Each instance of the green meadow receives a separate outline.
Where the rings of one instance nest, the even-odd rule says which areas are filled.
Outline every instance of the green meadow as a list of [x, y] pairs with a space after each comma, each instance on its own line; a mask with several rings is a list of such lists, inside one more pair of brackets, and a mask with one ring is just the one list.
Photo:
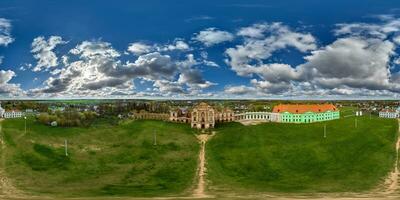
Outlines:
[[[199, 147], [191, 128], [187, 125], [156, 121], [140, 121], [128, 122], [118, 125], [112, 125], [106, 122], [98, 122], [89, 128], [72, 128], [50, 127], [28, 120], [28, 131], [24, 135], [24, 121], [20, 119], [2, 121], [2, 131], [6, 146], [4, 154], [6, 158], [5, 169], [9, 178], [13, 179], [14, 184], [20, 189], [29, 193], [64, 196], [156, 196], [181, 194], [187, 188], [193, 184], [196, 170], [197, 156]], [[68, 143], [68, 156], [65, 155], [65, 139]]]
[[[256, 191], [263, 192], [283, 192], [287, 193], [296, 192], [356, 192], [369, 190], [381, 183], [393, 167], [395, 159], [395, 144], [397, 137], [398, 125], [396, 120], [365, 117], [357, 117], [357, 128], [354, 117], [348, 117], [324, 123], [304, 124], [288, 124], [268, 123], [251, 126], [244, 126], [238, 123], [223, 124], [216, 128], [218, 133], [207, 145], [208, 161], [208, 177], [214, 189], [221, 190], [252, 192]], [[324, 137], [324, 125], [326, 125], [326, 137]]]
[[[27, 120], [27, 134], [24, 133], [24, 119], [19, 119], [3, 120], [1, 136], [5, 143], [5, 148], [0, 150], [5, 162], [0, 165], [17, 188], [29, 194], [59, 197], [140, 196], [190, 196], [196, 182], [196, 173], [198, 161], [199, 145], [195, 136], [198, 132], [190, 128], [189, 124], [180, 124], [158, 121], [127, 121], [115, 124], [105, 121], [98, 121], [88, 128], [73, 128], [51, 127], [40, 124], [31, 118]], [[207, 174], [207, 193], [216, 195], [220, 192], [233, 191], [244, 194], [258, 192], [289, 193], [336, 192], [361, 192], [370, 190], [381, 184], [393, 166], [395, 158], [395, 142], [397, 137], [398, 123], [394, 120], [366, 116], [357, 118], [357, 128], [354, 116], [324, 123], [304, 124], [289, 124], [267, 123], [250, 126], [244, 126], [238, 123], [219, 124], [215, 129], [216, 135], [206, 144]], [[68, 140], [68, 156], [65, 155], [65, 140]], [[324, 137], [324, 125], [326, 125], [326, 137]]]

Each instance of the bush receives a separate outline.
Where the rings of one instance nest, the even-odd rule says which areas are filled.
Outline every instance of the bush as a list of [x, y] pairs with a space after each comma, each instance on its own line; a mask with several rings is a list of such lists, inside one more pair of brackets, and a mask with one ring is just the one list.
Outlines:
[[88, 111], [89, 112], [85, 112], [71, 111], [61, 112], [57, 111], [57, 112], [49, 114], [50, 113], [42, 113], [37, 116], [37, 120], [41, 123], [48, 125], [52, 124], [51, 123], [51, 122], [56, 121], [58, 126], [65, 127], [75, 127], [88, 126], [93, 122], [96, 117], [96, 113]]

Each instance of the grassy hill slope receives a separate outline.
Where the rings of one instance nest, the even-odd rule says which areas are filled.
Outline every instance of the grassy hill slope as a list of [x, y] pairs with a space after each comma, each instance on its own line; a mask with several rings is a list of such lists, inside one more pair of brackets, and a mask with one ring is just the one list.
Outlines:
[[[28, 120], [28, 132], [24, 135], [24, 119], [15, 119], [2, 121], [3, 136], [6, 143], [5, 154], [7, 161], [4, 167], [8, 175], [20, 189], [36, 194], [47, 194], [65, 196], [101, 196], [105, 195], [126, 196], [143, 196], [178, 195], [183, 192], [192, 184], [196, 169], [198, 145], [192, 131], [188, 125], [154, 121], [136, 121], [114, 126], [104, 122], [99, 122], [89, 128], [71, 128], [49, 127]], [[64, 140], [68, 139], [68, 156], [65, 156], [64, 147]], [[157, 145], [154, 144], [154, 130], [157, 136]]]
[[[357, 118], [357, 128], [355, 128], [355, 117], [350, 117], [324, 123], [306, 124], [285, 124], [269, 123], [251, 126], [245, 126], [235, 123], [221, 125], [217, 129], [218, 133], [210, 142], [207, 147], [208, 163], [208, 176], [214, 188], [223, 188], [236, 191], [240, 190], [268, 192], [347, 192], [368, 190], [380, 183], [392, 168], [395, 158], [395, 142], [398, 128], [397, 121], [366, 116]], [[324, 124], [327, 124], [327, 138], [323, 137]]]

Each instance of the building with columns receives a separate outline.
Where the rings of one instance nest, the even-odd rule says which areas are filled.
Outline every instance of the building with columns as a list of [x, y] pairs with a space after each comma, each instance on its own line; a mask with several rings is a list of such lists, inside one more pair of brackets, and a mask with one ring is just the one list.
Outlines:
[[191, 122], [191, 112], [186, 108], [178, 108], [170, 111], [170, 115], [169, 120], [173, 122], [178, 122], [187, 123]]
[[194, 107], [189, 111], [189, 109], [178, 109], [170, 111], [170, 121], [177, 122], [190, 123], [192, 128], [203, 129], [214, 128], [216, 123], [230, 122], [234, 121], [243, 122], [255, 121], [256, 122], [266, 122], [289, 123], [309, 123], [326, 121], [340, 118], [340, 111], [332, 104], [281, 104], [274, 107], [272, 112], [247, 112], [235, 114], [232, 110], [225, 108], [218, 110], [214, 108], [206, 103], [202, 102]]
[[214, 128], [215, 124], [215, 112], [213, 108], [207, 104], [203, 102], [198, 105], [194, 107], [191, 113], [191, 126], [192, 128], [203, 129]]
[[235, 120], [237, 121], [248, 120], [256, 121], [275, 122], [280, 122], [280, 114], [271, 112], [243, 112], [245, 113], [236, 114], [235, 116]]
[[170, 110], [170, 115], [169, 120], [172, 122], [190, 123], [192, 128], [203, 129], [214, 128], [216, 123], [230, 122], [235, 120], [235, 116], [233, 111], [231, 109], [225, 108], [219, 110], [211, 106], [206, 103], [202, 102], [190, 109], [186, 108], [179, 108]]
[[223, 108], [223, 109], [219, 111], [220, 110], [216, 110], [215, 115], [214, 113], [215, 117], [215, 121], [218, 122], [229, 122], [234, 121], [235, 117], [235, 115], [233, 111], [233, 110], [227, 108]]

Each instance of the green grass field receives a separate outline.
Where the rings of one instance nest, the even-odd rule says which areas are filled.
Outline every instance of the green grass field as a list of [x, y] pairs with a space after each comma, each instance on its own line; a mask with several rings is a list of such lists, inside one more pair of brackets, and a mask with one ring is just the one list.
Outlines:
[[[192, 130], [188, 125], [154, 121], [143, 121], [127, 122], [121, 125], [114, 126], [104, 122], [99, 122], [90, 128], [68, 128], [50, 127], [36, 123], [32, 120], [28, 120], [28, 132], [24, 136], [24, 121], [20, 119], [2, 121], [4, 137], [7, 146], [5, 150], [6, 162], [5, 167], [7, 173], [19, 189], [35, 194], [40, 194], [66, 196], [144, 196], [179, 195], [193, 183], [196, 171], [197, 157], [199, 147]], [[69, 157], [65, 156], [64, 139], [68, 139], [68, 149]], [[157, 146], [153, 144], [153, 131], [156, 131], [157, 139]]]
[[[393, 167], [395, 156], [395, 143], [398, 126], [395, 120], [383, 119], [365, 117], [357, 118], [357, 128], [355, 128], [355, 117], [350, 117], [324, 123], [306, 124], [283, 124], [269, 123], [252, 126], [244, 126], [238, 123], [225, 124], [218, 127], [217, 134], [210, 142], [207, 147], [208, 159], [208, 176], [214, 189], [219, 190], [250, 192], [341, 192], [351, 192], [364, 191], [378, 186]], [[327, 124], [327, 138], [323, 137], [324, 124]]]
[[[89, 128], [71, 128], [51, 127], [40, 124], [31, 119], [28, 120], [28, 133], [24, 134], [24, 119], [15, 119], [2, 121], [2, 135], [7, 147], [0, 151], [6, 162], [2, 164], [8, 176], [19, 189], [36, 195], [81, 197], [92, 196], [181, 196], [190, 195], [194, 185], [198, 159], [199, 145], [194, 135], [198, 132], [192, 129], [188, 124], [179, 124], [157, 121], [128, 121], [115, 126], [106, 121], [98, 121]], [[206, 145], [208, 193], [217, 194], [221, 191], [234, 191], [238, 193], [269, 192], [297, 193], [326, 192], [343, 192], [366, 191], [379, 185], [393, 166], [395, 158], [395, 143], [398, 126], [397, 121], [366, 116], [358, 119], [356, 129], [354, 124], [355, 118], [349, 117], [324, 123], [306, 124], [284, 124], [268, 123], [251, 126], [244, 126], [238, 123], [219, 124], [216, 129], [217, 133]], [[68, 156], [65, 156], [64, 147], [64, 139], [68, 139]], [[327, 124], [327, 138], [323, 137], [323, 125]], [[157, 135], [157, 146], [153, 145], [154, 139], [154, 130]]]

